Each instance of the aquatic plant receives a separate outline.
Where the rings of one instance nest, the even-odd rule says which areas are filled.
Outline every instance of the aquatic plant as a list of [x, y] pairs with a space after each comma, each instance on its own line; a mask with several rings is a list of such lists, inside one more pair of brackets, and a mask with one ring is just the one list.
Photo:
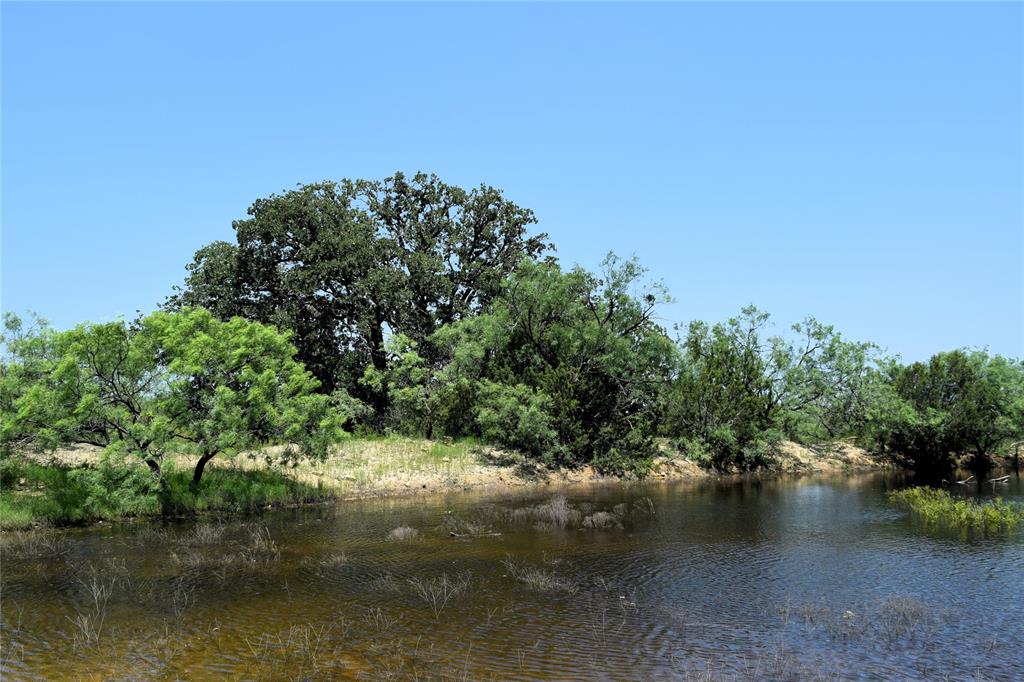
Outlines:
[[88, 569], [76, 580], [77, 586], [83, 597], [84, 607], [75, 606], [76, 617], [67, 617], [74, 627], [70, 636], [76, 648], [98, 644], [102, 634], [107, 616], [107, 608], [117, 581], [116, 577], [106, 575], [98, 568], [89, 563]]
[[225, 531], [225, 526], [218, 524], [203, 523], [196, 526], [185, 538], [185, 543], [193, 545], [211, 545], [219, 543], [222, 539]]
[[543, 503], [528, 507], [512, 510], [511, 517], [513, 521], [531, 520], [536, 522], [542, 529], [574, 527], [582, 519], [582, 512], [570, 505], [564, 496], [558, 495]]
[[71, 546], [66, 533], [44, 529], [38, 530], [4, 532], [0, 544], [0, 554], [5, 559], [46, 558], [56, 558], [69, 554]]
[[889, 497], [890, 501], [906, 508], [929, 523], [949, 525], [954, 527], [990, 529], [1011, 528], [1024, 519], [1024, 509], [1021, 505], [1007, 502], [998, 497], [979, 502], [971, 499], [956, 499], [948, 492], [944, 490], [918, 486], [890, 492]]
[[554, 573], [540, 568], [517, 562], [509, 555], [501, 562], [510, 576], [537, 591], [544, 592], [576, 592], [578, 588], [573, 582]]
[[600, 530], [606, 530], [621, 529], [622, 525], [617, 515], [603, 511], [599, 511], [585, 517], [582, 522], [581, 526], [585, 529]]
[[465, 590], [469, 583], [469, 574], [461, 574], [455, 578], [451, 578], [443, 572], [440, 576], [429, 578], [412, 577], [408, 581], [417, 595], [428, 604], [432, 611], [436, 620], [447, 605], [450, 600]]
[[418, 532], [416, 529], [406, 526], [399, 526], [388, 533], [386, 537], [387, 540], [393, 542], [409, 541], [414, 539], [418, 536]]
[[248, 673], [258, 679], [336, 679], [345, 666], [343, 654], [344, 646], [351, 623], [343, 618], [332, 622], [291, 626], [285, 634], [266, 633], [251, 639], [246, 637], [245, 642], [249, 652]]

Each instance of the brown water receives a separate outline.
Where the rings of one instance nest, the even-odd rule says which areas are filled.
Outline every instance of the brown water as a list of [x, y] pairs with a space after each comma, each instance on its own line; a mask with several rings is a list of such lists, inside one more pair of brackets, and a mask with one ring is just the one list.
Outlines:
[[[49, 548], [4, 546], [2, 585], [3, 678], [8, 679], [114, 678], [119, 679], [529, 679], [562, 680], [737, 679], [1024, 679], [1024, 534], [1019, 530], [985, 536], [929, 529], [885, 501], [884, 491], [904, 482], [894, 476], [874, 475], [857, 478], [809, 478], [693, 485], [641, 485], [565, 492], [564, 525], [545, 516], [554, 493], [498, 498], [467, 494], [412, 500], [373, 500], [274, 513], [255, 519], [171, 524], [119, 524], [74, 531]], [[1007, 499], [1023, 499], [1019, 476], [999, 490]], [[411, 539], [388, 539], [402, 525], [418, 531]], [[956, 492], [987, 495], [987, 486]], [[492, 534], [453, 538], [452, 532]]]

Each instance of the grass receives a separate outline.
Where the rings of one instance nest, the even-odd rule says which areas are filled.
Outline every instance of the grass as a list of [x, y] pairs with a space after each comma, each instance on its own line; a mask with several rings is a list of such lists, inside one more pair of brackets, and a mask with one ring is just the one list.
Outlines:
[[584, 513], [569, 504], [564, 496], [556, 495], [546, 502], [533, 506], [514, 509], [511, 515], [513, 521], [533, 521], [542, 529], [575, 528], [582, 518]]
[[412, 586], [413, 590], [429, 607], [437, 620], [449, 601], [465, 591], [469, 583], [469, 576], [465, 574], [460, 575], [454, 579], [443, 573], [435, 578], [424, 578], [416, 577], [410, 578], [408, 582]]
[[324, 462], [302, 462], [292, 466], [274, 465], [275, 448], [269, 448], [262, 457], [216, 458], [207, 469], [198, 491], [191, 488], [191, 461], [174, 455], [165, 458], [162, 487], [138, 461], [110, 465], [96, 451], [74, 451], [73, 455], [47, 463], [15, 455], [0, 456], [0, 529], [23, 529], [38, 525], [80, 525], [101, 520], [143, 516], [183, 516], [207, 511], [249, 513], [273, 506], [296, 505], [324, 501], [383, 487], [408, 487], [426, 477], [456, 482], [478, 463], [476, 441], [438, 442], [397, 437], [351, 439], [338, 444]]
[[457, 480], [478, 463], [477, 451], [479, 447], [477, 441], [470, 439], [447, 443], [393, 436], [377, 438], [355, 438], [344, 441], [332, 448], [331, 456], [323, 462], [302, 463], [295, 470], [296, 476], [328, 480], [333, 488], [344, 494], [370, 489], [385, 481], [398, 481], [425, 476], [440, 476], [450, 480]]
[[385, 540], [393, 542], [404, 542], [413, 540], [418, 537], [418, 532], [416, 529], [406, 526], [399, 526], [388, 533]]
[[996, 530], [1004, 528], [1012, 528], [1024, 519], [1024, 507], [995, 498], [980, 502], [970, 499], [955, 499], [948, 491], [920, 486], [889, 492], [889, 500], [906, 508], [929, 523], [961, 528], [976, 528], [986, 530]]
[[0, 491], [0, 527], [6, 530], [27, 528], [37, 525], [70, 526], [102, 520], [144, 516], [180, 516], [209, 511], [244, 513], [257, 511], [269, 507], [327, 501], [336, 495], [321, 485], [315, 486], [292, 479], [273, 469], [247, 470], [228, 468], [209, 468], [198, 490], [191, 489], [191, 471], [177, 470], [171, 465], [165, 468], [163, 486], [141, 465], [115, 466], [102, 462], [94, 466], [66, 466], [46, 465], [31, 461], [6, 459], [4, 465], [3, 487]]
[[275, 461], [279, 448], [269, 448], [255, 456], [217, 457], [208, 466], [198, 495], [189, 488], [192, 459], [174, 454], [166, 456], [163, 469], [167, 489], [158, 496], [152, 493], [152, 477], [144, 466], [135, 461], [108, 467], [98, 448], [74, 448], [60, 451], [49, 461], [16, 454], [0, 454], [0, 528], [25, 528], [40, 523], [71, 525], [121, 517], [163, 514], [177, 515], [203, 511], [251, 512], [269, 505], [308, 503], [385, 488], [398, 489], [420, 487], [420, 483], [457, 482], [479, 465], [479, 443], [471, 439], [443, 442], [394, 436], [352, 438], [333, 446], [327, 460], [282, 464]]
[[508, 575], [532, 589], [539, 592], [562, 592], [575, 593], [578, 588], [573, 582], [550, 571], [523, 563], [515, 561], [511, 556], [506, 556], [502, 563]]

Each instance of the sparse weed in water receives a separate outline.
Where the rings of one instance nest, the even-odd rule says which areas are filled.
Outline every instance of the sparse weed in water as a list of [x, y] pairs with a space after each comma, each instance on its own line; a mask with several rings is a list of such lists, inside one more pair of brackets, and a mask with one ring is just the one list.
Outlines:
[[582, 528], [587, 529], [604, 531], [623, 528], [618, 515], [602, 511], [600, 511], [589, 515], [584, 518], [581, 524]]
[[5, 532], [0, 538], [0, 555], [3, 559], [58, 558], [66, 555], [70, 552], [71, 544], [64, 532], [45, 529], [40, 530], [18, 531]]
[[517, 562], [509, 556], [501, 562], [510, 576], [537, 591], [544, 592], [562, 592], [575, 593], [578, 588], [574, 583], [552, 572], [523, 563]]
[[413, 540], [418, 537], [418, 532], [416, 529], [406, 526], [400, 526], [389, 532], [386, 538], [388, 541], [395, 542], [404, 542]]
[[824, 632], [830, 639], [847, 641], [866, 639], [890, 643], [909, 640], [927, 638], [940, 621], [940, 613], [917, 599], [909, 596], [894, 596], [877, 602], [845, 607], [838, 607], [826, 604], [806, 604], [795, 606], [788, 602], [778, 610], [784, 625], [788, 625], [794, 617], [798, 618], [806, 629]]
[[469, 574], [461, 574], [455, 578], [451, 578], [446, 574], [432, 578], [426, 578], [414, 577], [409, 579], [409, 583], [415, 592], [431, 609], [436, 620], [447, 605], [449, 601], [465, 590], [469, 583]]
[[560, 529], [576, 527], [584, 516], [580, 510], [570, 505], [564, 496], [558, 495], [544, 503], [537, 505], [515, 509], [511, 513], [511, 520], [516, 521], [534, 521], [540, 529]]

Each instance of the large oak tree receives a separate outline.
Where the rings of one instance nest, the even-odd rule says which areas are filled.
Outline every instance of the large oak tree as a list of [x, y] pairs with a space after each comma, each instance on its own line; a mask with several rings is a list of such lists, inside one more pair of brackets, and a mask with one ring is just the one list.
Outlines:
[[382, 181], [348, 180], [311, 184], [257, 201], [249, 208], [247, 219], [234, 221], [236, 243], [215, 242], [199, 250], [189, 267], [186, 282], [168, 302], [168, 307], [201, 306], [226, 319], [236, 315], [290, 329], [301, 360], [329, 391], [342, 387], [375, 403], [379, 414], [386, 396], [370, 393], [359, 380], [367, 365], [383, 371], [388, 364], [383, 342], [390, 333], [401, 333], [421, 344], [421, 352], [431, 354], [430, 336], [443, 325], [459, 321], [479, 310], [500, 292], [503, 281], [525, 257], [536, 258], [550, 248], [545, 235], [528, 235], [527, 228], [536, 221], [533, 213], [504, 198], [499, 190], [483, 185], [469, 191], [443, 182], [434, 175], [418, 174], [410, 178], [398, 173]]

